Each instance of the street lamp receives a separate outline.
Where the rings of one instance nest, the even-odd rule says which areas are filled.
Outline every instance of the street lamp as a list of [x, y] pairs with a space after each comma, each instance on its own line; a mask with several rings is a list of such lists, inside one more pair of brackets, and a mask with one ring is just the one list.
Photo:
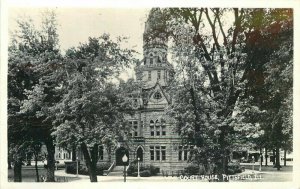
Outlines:
[[137, 158], [138, 162], [138, 177], [140, 177], [140, 168], [139, 164], [140, 158], [139, 157]]
[[254, 167], [255, 161], [254, 156], [252, 156], [252, 163], [253, 161], [252, 169], [254, 172]]
[[123, 157], [122, 158], [122, 159], [124, 166], [124, 182], [126, 182], [126, 164], [128, 160], [128, 158], [125, 153]]

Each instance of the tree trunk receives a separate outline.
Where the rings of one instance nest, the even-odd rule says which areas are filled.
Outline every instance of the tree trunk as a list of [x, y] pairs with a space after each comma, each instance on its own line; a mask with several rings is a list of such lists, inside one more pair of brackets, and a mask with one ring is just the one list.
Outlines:
[[8, 158], [8, 169], [12, 169], [11, 162], [10, 158]]
[[277, 170], [280, 170], [281, 166], [280, 165], [280, 151], [279, 147], [276, 147], [276, 161], [275, 168], [276, 166]]
[[110, 145], [107, 149], [108, 155], [108, 160], [110, 164], [112, 161], [111, 152], [111, 148]]
[[39, 175], [37, 163], [38, 163], [38, 156], [39, 155], [35, 154], [35, 168], [36, 174], [37, 182], [39, 182]]
[[28, 153], [26, 154], [27, 162], [26, 166], [31, 166], [32, 153]]
[[260, 160], [260, 166], [262, 166], [263, 159], [262, 148], [260, 146], [260, 158], [259, 156]]
[[[89, 153], [87, 145], [85, 143], [81, 143], [81, 148], [85, 161], [87, 167], [89, 172], [90, 181], [93, 182], [97, 182], [96, 167], [96, 163], [92, 161], [92, 159]], [[94, 156], [94, 151], [93, 149], [91, 155]]]
[[72, 161], [76, 161], [77, 159], [76, 155], [77, 157], [76, 151], [76, 147], [74, 147], [76, 146], [72, 147]]
[[53, 139], [52, 138], [48, 139], [45, 143], [47, 148], [47, 154], [48, 152], [47, 157], [47, 182], [55, 182], [55, 174], [54, 176], [55, 169], [55, 147], [53, 143]]
[[18, 160], [17, 159], [14, 163], [14, 182], [22, 182], [22, 161]]
[[286, 150], [284, 150], [284, 166], [286, 166]]
[[268, 166], [268, 152], [266, 147], [265, 150], [265, 166]]
[[273, 149], [273, 156], [272, 161], [273, 159], [273, 164], [275, 167], [276, 158], [274, 157], [276, 157], [275, 153], [275, 149]]

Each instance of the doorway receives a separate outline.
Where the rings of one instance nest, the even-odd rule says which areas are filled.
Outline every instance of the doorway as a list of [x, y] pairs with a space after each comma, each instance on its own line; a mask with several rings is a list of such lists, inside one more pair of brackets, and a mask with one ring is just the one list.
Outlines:
[[123, 164], [122, 158], [124, 155], [125, 153], [129, 160], [129, 152], [126, 148], [122, 147], [121, 147], [117, 149], [116, 152], [116, 166], [122, 166]]
[[140, 158], [141, 163], [143, 160], [143, 152], [144, 154], [142, 147], [138, 147], [137, 152], [137, 158]]

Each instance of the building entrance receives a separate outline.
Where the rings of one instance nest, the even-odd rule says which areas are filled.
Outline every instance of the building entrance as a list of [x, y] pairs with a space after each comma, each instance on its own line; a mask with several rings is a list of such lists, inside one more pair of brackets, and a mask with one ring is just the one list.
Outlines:
[[121, 147], [117, 149], [116, 152], [116, 166], [122, 166], [123, 164], [122, 158], [124, 155], [125, 153], [129, 160], [129, 152], [126, 148], [122, 147]]

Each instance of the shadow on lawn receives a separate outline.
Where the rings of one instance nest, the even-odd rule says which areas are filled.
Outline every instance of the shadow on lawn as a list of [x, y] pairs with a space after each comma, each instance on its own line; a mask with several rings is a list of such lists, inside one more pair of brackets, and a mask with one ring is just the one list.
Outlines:
[[[36, 173], [34, 167], [25, 167], [23, 168], [22, 169], [22, 182], [37, 182], [36, 175]], [[69, 176], [55, 176], [56, 183], [57, 182], [68, 182], [76, 180], [80, 179], [78, 178], [73, 176], [67, 177]], [[44, 182], [46, 179], [46, 175], [47, 173], [45, 168], [39, 168], [38, 170], [39, 174], [39, 178], [40, 182]], [[13, 169], [8, 169], [8, 182], [14, 182], [14, 176]]]

